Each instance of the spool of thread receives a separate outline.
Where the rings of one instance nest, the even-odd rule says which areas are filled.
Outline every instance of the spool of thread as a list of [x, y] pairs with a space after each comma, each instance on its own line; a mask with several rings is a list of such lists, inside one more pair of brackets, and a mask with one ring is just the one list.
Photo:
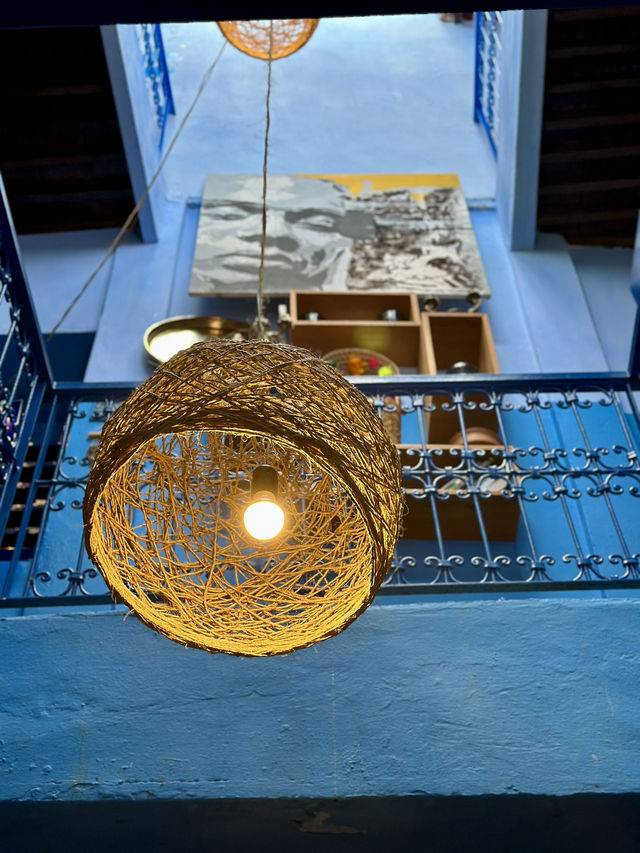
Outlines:
[[380, 318], [383, 321], [391, 322], [395, 322], [402, 319], [398, 312], [396, 308], [391, 308], [386, 310], [381, 313]]
[[[495, 431], [487, 428], [470, 426], [466, 428], [466, 437], [468, 445], [476, 445], [503, 446], [502, 442]], [[463, 433], [460, 431], [450, 437], [448, 443], [452, 445], [464, 446]]]
[[479, 371], [478, 367], [471, 363], [463, 361], [457, 361], [449, 368], [445, 372], [448, 374], [469, 374], [478, 373]]

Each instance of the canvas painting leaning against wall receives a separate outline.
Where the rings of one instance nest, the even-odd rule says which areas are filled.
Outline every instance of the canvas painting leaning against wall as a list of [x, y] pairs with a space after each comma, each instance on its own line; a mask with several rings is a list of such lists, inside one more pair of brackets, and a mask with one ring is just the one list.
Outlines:
[[[491, 296], [464, 196], [455, 175], [370, 175], [286, 176], [269, 176], [267, 200], [267, 235], [265, 257], [265, 293], [280, 297], [293, 290], [355, 291], [409, 291], [439, 298], [465, 298], [474, 293], [483, 298]], [[262, 178], [258, 176], [228, 175], [208, 175], [205, 184], [189, 291], [191, 296], [238, 296], [255, 294], [260, 260]]]

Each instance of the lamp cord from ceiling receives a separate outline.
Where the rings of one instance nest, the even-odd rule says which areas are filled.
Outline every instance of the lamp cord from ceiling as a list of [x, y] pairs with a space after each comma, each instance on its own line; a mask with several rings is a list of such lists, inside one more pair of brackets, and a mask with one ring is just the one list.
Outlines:
[[263, 314], [264, 310], [264, 273], [267, 224], [267, 188], [268, 158], [270, 123], [270, 106], [272, 75], [273, 51], [273, 20], [271, 20], [269, 31], [269, 53], [267, 67], [266, 115], [262, 176], [262, 210], [260, 256], [258, 283], [256, 299], [257, 316], [256, 320], [258, 332], [261, 339], [266, 340], [267, 338]]
[[48, 343], [54, 336], [64, 321], [87, 290], [116, 250], [124, 236], [131, 227], [149, 195], [152, 188], [163, 169], [165, 164], [202, 94], [216, 66], [222, 55], [227, 43], [225, 38], [222, 45], [215, 58], [203, 76], [197, 91], [156, 170], [148, 185], [101, 260], [80, 290], [66, 308], [46, 339]]

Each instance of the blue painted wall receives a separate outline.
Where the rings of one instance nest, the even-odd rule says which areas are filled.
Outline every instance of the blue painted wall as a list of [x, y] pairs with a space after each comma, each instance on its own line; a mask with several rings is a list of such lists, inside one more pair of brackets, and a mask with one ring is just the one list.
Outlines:
[[[376, 604], [342, 636], [280, 659], [240, 660], [181, 648], [116, 612], [0, 618], [0, 799], [330, 796], [527, 792], [556, 794], [638, 790], [640, 783], [640, 726], [638, 718], [640, 598], [611, 593], [463, 601], [459, 598]], [[323, 23], [306, 50], [275, 68], [281, 125], [275, 125], [274, 171], [461, 171], [467, 195], [487, 195], [483, 158], [493, 167], [488, 147], [471, 120], [472, 92], [447, 100], [449, 90], [438, 77], [409, 76], [406, 92], [399, 87], [408, 70], [434, 58], [441, 39], [473, 60], [469, 30], [443, 24], [434, 16], [418, 23], [408, 18], [349, 22], [351, 36], [335, 21]], [[233, 111], [256, 86], [265, 67], [229, 50], [203, 110], [217, 129], [206, 139], [200, 122], [166, 175], [171, 199], [164, 204], [158, 243], [143, 245], [135, 234], [127, 238], [102, 278], [65, 325], [65, 331], [97, 332], [86, 378], [140, 380], [149, 373], [140, 344], [148, 323], [175, 313], [251, 312], [250, 303], [189, 299], [186, 290], [198, 210], [186, 203], [206, 171], [257, 171], [261, 124]], [[537, 252], [508, 252], [493, 207], [474, 204], [471, 217], [494, 296], [486, 305], [503, 371], [606, 370], [619, 364], [628, 323], [628, 293], [624, 284], [632, 253], [570, 252], [562, 240], [547, 236]], [[95, 232], [80, 241], [77, 235], [23, 238], [23, 249], [43, 328], [47, 330], [110, 242], [108, 232]], [[184, 30], [171, 29], [167, 39], [180, 114], [211, 54], [189, 50]], [[347, 124], [335, 108], [338, 71], [341, 93], [353, 93], [350, 118], [377, 64], [384, 60], [375, 101], [369, 96], [360, 119]], [[447, 112], [468, 99], [468, 137], [463, 146], [471, 159], [444, 158], [462, 127]], [[317, 93], [319, 80], [310, 59], [331, 65], [322, 111], [310, 95], [289, 112], [299, 79], [302, 93]], [[376, 135], [389, 127], [384, 114], [396, 101], [407, 122], [382, 141]], [[413, 37], [405, 56], [386, 43], [391, 31]], [[432, 148], [433, 109], [440, 127], [453, 134]], [[201, 43], [217, 36], [216, 28], [190, 24]], [[432, 100], [430, 113], [416, 114], [419, 95]], [[346, 86], [344, 56], [358, 56]], [[240, 127], [247, 130], [242, 142], [230, 144]], [[297, 140], [301, 128], [309, 128], [304, 145]], [[257, 110], [262, 102], [257, 93], [249, 108]]]
[[3, 799], [197, 797], [357, 796], [361, 795], [614, 792], [637, 791], [640, 785], [640, 724], [636, 713], [640, 658], [636, 640], [640, 621], [640, 600], [553, 600], [462, 602], [444, 601], [373, 607], [344, 634], [310, 649], [279, 659], [242, 660], [184, 649], [116, 613], [1, 619], [0, 640], [7, 651], [2, 657], [0, 791]]
[[[104, 26], [101, 33], [109, 74], [134, 196], [136, 202], [142, 198], [156, 171], [161, 159], [159, 144], [160, 135], [143, 53], [140, 46], [138, 26]], [[138, 215], [140, 234], [145, 241], [154, 242], [158, 237], [158, 227], [163, 214], [165, 199], [164, 176], [162, 172], [151, 188], [147, 198]]]

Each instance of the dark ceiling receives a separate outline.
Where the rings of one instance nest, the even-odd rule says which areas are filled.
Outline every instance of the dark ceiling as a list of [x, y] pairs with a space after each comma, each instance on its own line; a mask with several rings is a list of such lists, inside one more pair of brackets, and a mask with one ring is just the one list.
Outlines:
[[0, 166], [17, 231], [21, 234], [119, 227], [135, 204], [99, 28], [95, 27], [71, 27], [10, 30], [0, 30], [0, 103], [7, 120], [0, 135]]
[[562, 234], [570, 245], [633, 247], [640, 204], [640, 7], [610, 9], [557, 10], [550, 13], [548, 23], [544, 106], [541, 144], [538, 203], [538, 231]]
[[[236, 0], [232, 3], [216, 3], [211, 0], [182, 0], [178, 3], [172, 0], [112, 0], [108, 3], [88, 3], [84, 0], [67, 0], [63, 3], [32, 2], [0, 4], [0, 27], [24, 27], [115, 24], [121, 23], [205, 21], [216, 20], [266, 18], [362, 16], [453, 11], [475, 11], [478, 5], [468, 0], [394, 0], [342, 0], [339, 4], [326, 0], [271, 0], [268, 4], [259, 0]], [[499, 0], [491, 5], [492, 10], [519, 8], [541, 8], [535, 1], [518, 3]], [[588, 7], [592, 5], [578, 0], [548, 3], [548, 8], [564, 9]], [[606, 7], [629, 6], [629, 0], [612, 0]]]

